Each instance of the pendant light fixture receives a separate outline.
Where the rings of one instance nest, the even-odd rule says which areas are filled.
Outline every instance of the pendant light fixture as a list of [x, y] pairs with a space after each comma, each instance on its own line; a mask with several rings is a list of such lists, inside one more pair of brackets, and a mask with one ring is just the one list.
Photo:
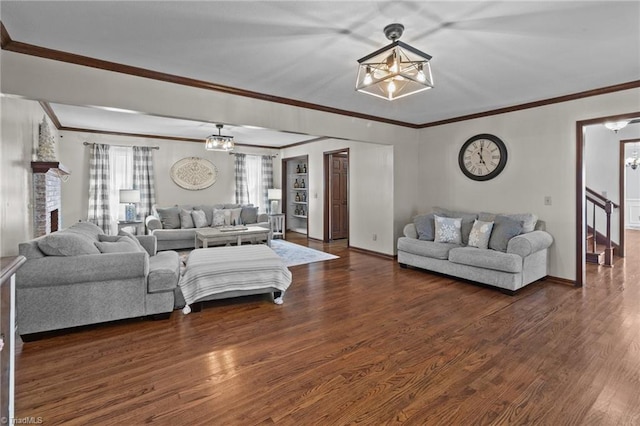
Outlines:
[[403, 33], [405, 27], [397, 22], [384, 27], [384, 34], [392, 43], [358, 60], [359, 66], [356, 84], [357, 91], [389, 100], [394, 100], [426, 90], [434, 87], [430, 64], [431, 56], [399, 40]]
[[234, 149], [234, 145], [233, 136], [229, 136], [221, 135], [222, 124], [216, 124], [218, 131], [218, 135], [211, 135], [206, 138], [205, 143], [205, 149], [209, 151], [230, 151]]

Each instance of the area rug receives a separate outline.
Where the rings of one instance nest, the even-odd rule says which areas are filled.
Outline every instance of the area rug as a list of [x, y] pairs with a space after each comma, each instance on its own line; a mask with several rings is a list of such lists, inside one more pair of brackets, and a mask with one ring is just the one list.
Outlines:
[[340, 257], [334, 255], [313, 249], [289, 242], [277, 239], [271, 241], [271, 247], [284, 261], [287, 267], [329, 260], [338, 258]]

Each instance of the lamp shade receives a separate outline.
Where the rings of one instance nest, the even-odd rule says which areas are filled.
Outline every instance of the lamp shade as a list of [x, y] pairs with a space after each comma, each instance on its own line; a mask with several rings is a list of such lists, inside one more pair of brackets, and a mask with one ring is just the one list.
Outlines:
[[140, 192], [139, 190], [131, 189], [121, 189], [119, 192], [119, 199], [120, 203], [139, 203], [140, 201]]
[[274, 188], [272, 189], [268, 189], [268, 199], [271, 200], [281, 200], [282, 198], [282, 193], [281, 189], [278, 189]]

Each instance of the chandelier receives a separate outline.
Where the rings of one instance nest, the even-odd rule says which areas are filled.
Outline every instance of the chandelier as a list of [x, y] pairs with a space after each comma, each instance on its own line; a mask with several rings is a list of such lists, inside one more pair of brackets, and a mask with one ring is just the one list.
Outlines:
[[426, 90], [434, 87], [430, 64], [431, 56], [399, 40], [405, 27], [397, 22], [384, 27], [384, 34], [392, 43], [358, 60], [359, 66], [356, 84], [357, 91], [389, 100], [394, 100]]
[[218, 135], [211, 135], [206, 138], [205, 143], [205, 149], [209, 151], [230, 151], [234, 149], [234, 145], [233, 136], [229, 136], [221, 135], [222, 124], [217, 124], [216, 126], [218, 130]]
[[625, 165], [626, 167], [630, 167], [632, 170], [636, 170], [640, 164], [640, 160], [638, 156], [638, 152], [635, 148], [631, 156], [625, 159]]

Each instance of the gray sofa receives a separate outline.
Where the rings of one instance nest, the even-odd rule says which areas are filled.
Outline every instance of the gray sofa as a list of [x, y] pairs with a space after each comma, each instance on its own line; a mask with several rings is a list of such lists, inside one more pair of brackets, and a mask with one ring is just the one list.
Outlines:
[[[234, 204], [216, 204], [214, 205], [178, 205], [166, 207], [153, 206], [152, 214], [145, 219], [147, 233], [157, 238], [158, 250], [166, 250], [187, 249], [195, 247], [195, 232], [199, 228], [242, 224], [269, 228], [268, 214], [258, 214], [258, 208], [250, 204], [246, 205]], [[236, 237], [230, 237], [226, 240], [218, 239], [217, 244], [226, 244], [236, 241]], [[198, 222], [197, 215], [201, 218]]]
[[16, 274], [16, 302], [18, 331], [25, 341], [30, 340], [30, 334], [128, 318], [147, 316], [168, 317], [174, 309], [180, 270], [180, 261], [177, 253], [172, 251], [156, 253], [156, 238], [152, 236], [134, 236], [122, 231], [120, 236], [107, 236], [94, 223], [80, 222], [64, 230], [52, 233], [20, 244], [19, 251], [27, 260]]
[[[437, 209], [428, 215], [417, 215], [413, 222], [404, 227], [404, 236], [398, 239], [398, 261], [402, 267], [411, 266], [496, 287], [508, 294], [513, 294], [517, 290], [548, 275], [548, 249], [553, 241], [552, 236], [544, 230], [545, 224], [532, 214], [500, 215], [489, 213], [477, 213], [457, 212], [444, 209]], [[457, 243], [439, 242], [435, 235], [435, 223], [431, 229], [432, 219], [436, 216], [461, 219], [461, 241]], [[469, 245], [469, 236], [476, 220], [480, 223], [493, 223], [492, 233], [488, 238], [493, 244], [486, 248], [473, 247]]]

